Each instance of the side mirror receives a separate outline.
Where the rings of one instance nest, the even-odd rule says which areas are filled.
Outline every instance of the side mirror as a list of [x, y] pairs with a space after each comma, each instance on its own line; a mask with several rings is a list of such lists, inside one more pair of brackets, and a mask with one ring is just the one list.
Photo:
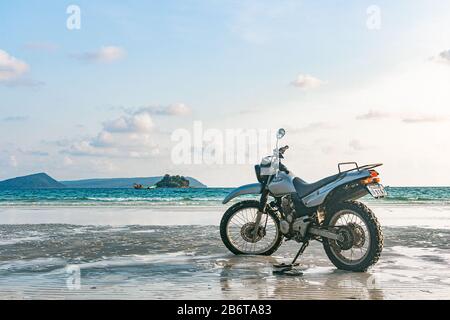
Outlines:
[[281, 128], [280, 128], [277, 133], [277, 139], [279, 139], [283, 138], [286, 132], [285, 129]]

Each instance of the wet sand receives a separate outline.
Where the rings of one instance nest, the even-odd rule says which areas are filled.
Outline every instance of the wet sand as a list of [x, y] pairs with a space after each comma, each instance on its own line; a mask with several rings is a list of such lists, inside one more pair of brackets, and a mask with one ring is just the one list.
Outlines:
[[285, 243], [273, 257], [245, 256], [234, 256], [222, 245], [217, 227], [224, 207], [160, 208], [0, 208], [0, 299], [245, 299], [450, 299], [450, 208], [445, 206], [375, 206], [371, 205], [382, 223], [385, 239], [385, 246], [379, 262], [366, 273], [351, 273], [337, 270], [329, 261], [319, 243], [311, 243], [301, 260], [302, 277], [272, 275], [272, 263], [289, 262], [300, 245], [291, 241]]

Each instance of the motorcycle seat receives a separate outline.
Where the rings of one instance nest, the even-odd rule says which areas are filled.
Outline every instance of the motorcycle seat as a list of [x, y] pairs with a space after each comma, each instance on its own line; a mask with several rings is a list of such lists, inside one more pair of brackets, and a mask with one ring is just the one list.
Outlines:
[[337, 174], [330, 176], [313, 183], [308, 183], [301, 179], [297, 177], [293, 178], [293, 183], [297, 193], [299, 196], [301, 198], [308, 195], [313, 192], [330, 183], [338, 179], [343, 174]]

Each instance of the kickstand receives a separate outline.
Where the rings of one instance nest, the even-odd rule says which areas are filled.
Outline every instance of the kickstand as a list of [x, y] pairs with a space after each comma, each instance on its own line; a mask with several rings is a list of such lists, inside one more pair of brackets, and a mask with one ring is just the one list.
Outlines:
[[309, 244], [309, 241], [307, 241], [303, 243], [301, 247], [297, 253], [295, 257], [291, 263], [291, 265], [294, 265], [296, 261], [301, 254], [303, 254], [303, 253]]
[[296, 266], [299, 265], [295, 263], [298, 258], [305, 250], [309, 243], [307, 240], [306, 242], [304, 242], [291, 263], [292, 264], [286, 264], [284, 263], [273, 265], [274, 270], [273, 271], [274, 274], [282, 274], [287, 275], [298, 276], [303, 274], [300, 270], [296, 270], [292, 268]]

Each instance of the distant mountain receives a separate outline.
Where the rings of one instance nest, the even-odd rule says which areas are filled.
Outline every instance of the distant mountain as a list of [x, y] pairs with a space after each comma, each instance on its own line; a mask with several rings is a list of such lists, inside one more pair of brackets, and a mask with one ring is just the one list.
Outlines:
[[0, 189], [27, 189], [48, 188], [64, 188], [65, 186], [61, 183], [52, 178], [45, 173], [37, 173], [39, 174], [34, 174], [5, 180], [0, 182]]
[[[124, 178], [115, 178], [93, 179], [80, 180], [70, 181], [61, 181], [66, 187], [73, 188], [133, 188], [134, 183], [144, 185], [142, 186], [147, 187], [155, 184], [164, 178], [163, 176], [157, 176], [153, 177], [146, 177]], [[189, 187], [196, 188], [205, 188], [208, 187], [197, 180], [191, 177], [185, 177], [189, 182]]]
[[[145, 187], [151, 186], [162, 180], [165, 176], [127, 178], [113, 178], [91, 179], [68, 181], [61, 181], [59, 182], [52, 178], [47, 173], [39, 173], [0, 181], [0, 189], [22, 189], [55, 188], [129, 188], [133, 188], [133, 183], [141, 184]], [[185, 177], [189, 182], [189, 187], [196, 188], [204, 188], [208, 187], [192, 177]]]

